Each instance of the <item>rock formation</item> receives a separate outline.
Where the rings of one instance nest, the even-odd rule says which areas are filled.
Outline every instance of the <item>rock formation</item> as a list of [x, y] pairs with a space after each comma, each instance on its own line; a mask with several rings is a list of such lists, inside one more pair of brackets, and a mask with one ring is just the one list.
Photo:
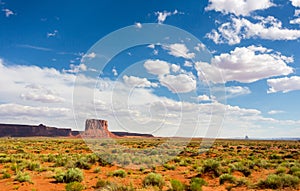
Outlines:
[[118, 137], [112, 133], [108, 130], [108, 122], [105, 120], [91, 119], [87, 119], [86, 122], [85, 126], [85, 130], [82, 134], [83, 137], [92, 138], [111, 138]]
[[0, 137], [25, 137], [40, 136], [49, 137], [68, 136], [75, 136], [79, 135], [79, 131], [73, 131], [70, 129], [64, 128], [48, 127], [42, 124], [38, 125], [39, 126], [28, 125], [8, 124], [0, 124]]
[[92, 119], [87, 119], [85, 126], [85, 131], [72, 131], [72, 129], [67, 128], [63, 128], [49, 127], [42, 124], [38, 125], [31, 125], [9, 124], [0, 124], [0, 137], [36, 137], [40, 136], [45, 137], [73, 137], [94, 138], [106, 138], [129, 137], [154, 137], [150, 134], [144, 134], [129, 132], [110, 132], [108, 129], [108, 121], [104, 120]]

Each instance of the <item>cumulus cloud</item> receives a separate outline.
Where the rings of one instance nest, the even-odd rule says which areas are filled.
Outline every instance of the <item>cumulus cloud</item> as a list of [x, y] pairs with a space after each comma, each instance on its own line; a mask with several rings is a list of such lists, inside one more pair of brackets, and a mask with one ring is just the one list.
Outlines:
[[[165, 11], [161, 12], [159, 11], [155, 12], [155, 14], [157, 17], [158, 23], [161, 24], [167, 19], [167, 17], [174, 15], [179, 14], [178, 10], [174, 10], [173, 12], [169, 12]], [[181, 12], [180, 14], [182, 14]]]
[[[219, 83], [231, 81], [235, 81], [245, 83], [249, 83], [257, 81], [263, 79], [271, 77], [283, 75], [287, 75], [293, 73], [293, 68], [286, 64], [293, 62], [293, 58], [284, 56], [279, 53], [269, 49], [259, 46], [250, 46], [248, 47], [237, 47], [229, 53], [224, 53], [220, 55], [213, 57], [210, 64], [203, 62], [196, 62], [195, 67], [198, 72], [198, 76], [204, 80], [208, 80], [217, 83]], [[223, 76], [220, 75], [220, 71], [222, 72]]]
[[198, 43], [197, 46], [196, 46], [193, 48], [199, 52], [205, 50], [206, 46], [202, 43]]
[[15, 15], [15, 14], [12, 10], [5, 8], [6, 9], [2, 9], [2, 10], [5, 14], [6, 17], [10, 17], [11, 15]]
[[239, 16], [246, 16], [250, 15], [250, 13], [258, 10], [262, 10], [267, 9], [275, 5], [269, 0], [263, 0], [259, 1], [255, 0], [242, 0], [244, 1], [238, 0], [209, 0], [209, 5], [204, 9], [207, 11], [215, 10], [216, 11], [224, 13], [222, 14], [227, 14], [231, 13], [236, 15]]
[[70, 64], [70, 69], [63, 69], [63, 72], [73, 73], [77, 73], [81, 71], [87, 71], [87, 66], [84, 64], [82, 63], [78, 65]]
[[164, 45], [162, 46], [164, 49], [169, 51], [168, 53], [173, 56], [178, 57], [182, 57], [187, 59], [191, 59], [195, 57], [195, 53], [193, 53], [189, 52], [189, 50], [186, 46], [185, 44], [175, 43], [176, 44]]
[[60, 103], [66, 100], [63, 99], [65, 98], [60, 97], [58, 93], [56, 93], [49, 89], [45, 87], [39, 86], [35, 84], [31, 84], [24, 87], [28, 89], [29, 90], [25, 93], [21, 93], [20, 97], [25, 100], [42, 102], [43, 103]]
[[48, 32], [47, 35], [48, 39], [49, 37], [53, 37], [57, 36], [58, 32], [58, 30], [54, 30], [53, 32]]
[[[76, 128], [76, 124], [81, 131], [84, 127], [84, 120], [87, 118], [97, 118], [108, 119], [110, 126], [110, 130], [127, 130], [135, 132], [147, 132], [159, 136], [205, 136], [209, 137], [217, 134], [205, 134], [210, 126], [211, 130], [222, 128], [215, 121], [224, 119], [224, 112], [226, 109], [226, 117], [224, 121], [224, 126], [220, 136], [230, 137], [235, 136], [245, 127], [250, 127], [255, 129], [260, 128], [264, 130], [256, 136], [269, 135], [270, 133], [266, 127], [281, 125], [285, 124], [285, 128], [299, 127], [300, 122], [291, 120], [279, 120], [263, 117], [260, 111], [254, 109], [228, 105], [216, 102], [206, 102], [196, 103], [173, 99], [155, 94], [151, 88], [136, 88], [132, 91], [132, 87], [128, 87], [123, 81], [115, 81], [100, 78], [94, 79], [79, 75], [72, 74], [45, 67], [16, 65], [6, 65], [0, 59], [0, 86], [5, 88], [0, 88], [0, 119], [2, 123], [40, 124], [41, 123], [51, 126]], [[184, 92], [194, 88], [192, 75], [183, 73], [178, 76], [167, 74], [158, 77], [164, 77], [165, 82], [170, 81], [166, 86], [178, 87], [174, 91], [180, 90]], [[44, 92], [64, 98], [64, 102], [54, 102], [48, 103], [33, 99], [24, 99], [19, 96], [29, 92], [33, 92], [42, 94]], [[75, 125], [72, 108], [80, 109], [76, 112], [76, 123]], [[295, 135], [295, 131], [289, 131], [291, 136]], [[191, 85], [187, 87], [180, 87], [187, 83]], [[75, 80], [77, 81], [75, 90], [74, 85]], [[213, 116], [211, 116], [212, 111], [215, 111]], [[278, 135], [272, 133], [272, 137]], [[143, 83], [147, 81], [142, 79]], [[202, 99], [208, 99], [203, 96]], [[135, 79], [137, 81], [141, 79]]]
[[142, 78], [134, 76], [130, 76], [124, 75], [123, 78], [124, 83], [129, 86], [133, 87], [144, 88], [154, 87], [158, 87], [157, 83], [154, 83], [150, 82], [147, 78]]
[[300, 77], [298, 76], [291, 76], [293, 77], [288, 77], [272, 79], [268, 79], [267, 81], [268, 87], [269, 85], [268, 93], [272, 93], [281, 92], [286, 93], [291, 91], [300, 90]]
[[193, 99], [197, 99], [196, 100], [201, 102], [204, 101], [211, 101], [211, 97], [207, 95], [200, 95], [195, 98]]
[[230, 86], [225, 88], [226, 93], [226, 97], [229, 98], [231, 98], [243, 95], [250, 94], [251, 92], [251, 91], [248, 87], [236, 86]]
[[135, 25], [136, 28], [142, 28], [142, 24], [138, 22], [136, 22]]
[[162, 75], [169, 74], [170, 72], [170, 64], [167, 62], [160, 60], [156, 59], [158, 60], [149, 60], [145, 61], [144, 66], [149, 73], [151, 74], [158, 75]]
[[113, 67], [112, 72], [114, 76], [118, 76], [118, 73], [115, 67], [114, 69]]
[[225, 43], [232, 45], [240, 43], [244, 39], [257, 38], [269, 40], [295, 40], [300, 38], [300, 30], [284, 28], [281, 21], [272, 16], [266, 17], [255, 17], [255, 22], [252, 22], [245, 18], [232, 17], [230, 22], [223, 23], [217, 30], [213, 29], [211, 32], [206, 35], [208, 38], [213, 40], [216, 44]]
[[293, 6], [298, 7], [300, 7], [300, 0], [290, 0]]
[[180, 65], [172, 64], [171, 63], [171, 68], [172, 72], [176, 73], [177, 72], [181, 69]]
[[192, 75], [184, 74], [180, 74], [178, 75], [169, 75], [163, 76], [159, 78], [161, 84], [169, 89], [171, 92], [176, 93], [187, 93], [195, 90], [196, 88], [196, 80], [194, 76]]
[[272, 110], [268, 112], [268, 114], [273, 115], [277, 114], [286, 113], [284, 111], [280, 110]]

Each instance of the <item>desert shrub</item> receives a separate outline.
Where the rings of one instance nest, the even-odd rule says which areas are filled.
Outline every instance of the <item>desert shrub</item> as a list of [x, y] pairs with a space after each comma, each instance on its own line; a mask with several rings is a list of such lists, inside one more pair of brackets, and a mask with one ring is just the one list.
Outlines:
[[81, 183], [77, 182], [71, 182], [67, 184], [66, 185], [65, 187], [66, 191], [80, 191], [84, 190], [84, 187]]
[[204, 179], [196, 177], [197, 178], [192, 178], [190, 184], [190, 190], [193, 191], [202, 191], [202, 186], [203, 186], [207, 184]]
[[165, 164], [163, 165], [165, 169], [170, 170], [175, 170], [177, 168], [173, 165], [167, 164]]
[[116, 170], [111, 174], [114, 176], [124, 178], [128, 175], [127, 174], [124, 170]]
[[71, 182], [76, 182], [74, 181], [81, 182], [83, 179], [83, 174], [81, 170], [77, 168], [71, 168], [70, 170], [69, 168], [65, 175], [65, 177], [66, 183]]
[[288, 174], [280, 174], [282, 175], [270, 174], [266, 179], [259, 182], [258, 185], [261, 188], [280, 189], [278, 188], [291, 187], [296, 188], [299, 184], [299, 178], [295, 176]]
[[172, 188], [171, 190], [174, 191], [184, 191], [185, 189], [184, 183], [183, 185], [179, 180], [172, 180], [170, 181]]
[[160, 188], [162, 188], [164, 184], [164, 182], [163, 178], [161, 174], [154, 173], [150, 173], [144, 178], [143, 183], [143, 184], [145, 187], [150, 186], [156, 186]]
[[54, 177], [57, 182], [63, 182], [67, 183], [74, 182], [80, 182], [82, 181], [84, 177], [83, 178], [83, 174], [81, 170], [77, 168], [70, 168], [72, 169], [68, 169], [67, 172], [60, 172], [62, 171], [57, 172], [57, 173]]
[[186, 160], [182, 159], [179, 163], [180, 166], [188, 166], [188, 162]]
[[91, 168], [91, 164], [89, 163], [87, 158], [84, 157], [80, 158], [77, 162], [76, 160], [75, 166], [79, 168], [89, 170]]
[[115, 183], [107, 181], [101, 179], [99, 180], [98, 180], [95, 187], [94, 188], [107, 191], [133, 191], [135, 190], [132, 185], [128, 186], [121, 186]]
[[230, 165], [231, 170], [242, 172], [247, 178], [251, 173], [250, 169], [241, 162], [237, 162], [237, 163]]
[[31, 178], [28, 173], [19, 171], [16, 176], [14, 180], [20, 182], [31, 182]]
[[233, 175], [229, 174], [225, 173], [227, 174], [222, 174], [219, 178], [219, 182], [220, 184], [224, 184], [225, 182], [234, 183], [235, 183], [236, 179]]
[[205, 160], [203, 164], [203, 172], [205, 173], [209, 172], [213, 172], [215, 176], [219, 176], [220, 166], [220, 162], [212, 159], [207, 159], [209, 160]]
[[41, 167], [40, 163], [38, 162], [29, 162], [27, 165], [27, 169], [33, 171], [39, 170]]
[[279, 166], [276, 170], [276, 174], [281, 174], [286, 173], [287, 170], [288, 169], [282, 166]]
[[249, 183], [247, 179], [243, 177], [242, 178], [238, 178], [235, 182], [235, 185], [236, 187], [241, 186], [245, 186], [249, 185]]
[[11, 177], [11, 175], [7, 172], [6, 171], [4, 172], [3, 173], [2, 179], [7, 179]]
[[100, 167], [96, 167], [93, 171], [95, 173], [100, 173], [101, 172], [101, 168]]

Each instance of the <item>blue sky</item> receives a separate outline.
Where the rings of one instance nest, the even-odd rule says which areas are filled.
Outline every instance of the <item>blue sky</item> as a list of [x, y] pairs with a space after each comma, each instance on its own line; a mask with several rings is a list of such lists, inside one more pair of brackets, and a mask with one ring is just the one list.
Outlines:
[[[0, 113], [0, 122], [33, 124], [42, 123], [53, 126], [68, 127], [82, 130], [84, 118], [93, 117], [109, 119], [111, 130], [125, 130], [150, 133], [168, 137], [172, 131], [175, 135], [192, 136], [209, 136], [210, 129], [218, 129], [218, 137], [243, 137], [246, 133], [251, 137], [298, 137], [300, 132], [299, 106], [300, 88], [300, 56], [299, 51], [300, 27], [300, 0], [263, 0], [258, 2], [254, 0], [242, 1], [238, 0], [178, 1], [171, 0], [163, 1], [117, 1], [113, 0], [93, 1], [26, 1], [2, 0], [0, 4], [0, 72], [1, 76]], [[177, 38], [176, 33], [166, 36], [166, 40], [162, 43], [131, 47], [119, 53], [109, 61], [103, 70], [99, 71], [99, 64], [105, 55], [97, 45], [93, 46], [97, 41], [117, 30], [129, 26], [133, 33], [128, 39], [134, 38], [145, 31], [155, 36], [146, 23], [154, 23], [160, 27], [165, 25], [172, 26], [187, 32], [187, 38]], [[115, 44], [124, 40], [120, 36], [106, 49], [112, 49]], [[91, 97], [91, 101], [84, 98], [86, 92]], [[212, 87], [218, 90], [213, 93], [208, 90]], [[72, 112], [75, 107], [76, 124]], [[89, 72], [95, 72], [96, 76], [90, 76]], [[227, 96], [218, 95], [223, 91]], [[199, 75], [201, 71], [205, 79]], [[202, 57], [207, 54], [209, 59]], [[213, 119], [217, 121], [214, 127]]]

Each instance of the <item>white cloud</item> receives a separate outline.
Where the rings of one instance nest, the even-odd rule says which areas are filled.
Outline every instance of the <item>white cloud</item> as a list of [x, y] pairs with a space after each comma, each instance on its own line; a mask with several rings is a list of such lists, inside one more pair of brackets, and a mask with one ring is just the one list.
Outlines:
[[53, 37], [57, 36], [58, 32], [58, 30], [54, 30], [53, 32], [48, 32], [47, 35], [48, 39], [49, 37]]
[[28, 106], [17, 104], [9, 103], [11, 104], [0, 104], [0, 115], [3, 117], [12, 116], [16, 117], [16, 116], [20, 117], [25, 116], [33, 117], [31, 116], [38, 117], [60, 117], [68, 115], [71, 111], [70, 109], [66, 108], [45, 107], [36, 107]]
[[87, 59], [92, 59], [96, 57], [97, 56], [95, 52], [92, 52], [88, 54], [84, 54], [82, 57], [82, 59], [89, 58]]
[[184, 64], [184, 66], [188, 67], [192, 67], [193, 65], [193, 63], [189, 61], [185, 61]]
[[300, 0], [290, 0], [293, 6], [298, 7], [300, 7]]
[[77, 73], [81, 71], [87, 71], [87, 66], [84, 64], [82, 63], [78, 65], [70, 64], [70, 69], [63, 69], [63, 72], [73, 73]]
[[189, 52], [189, 50], [186, 46], [185, 44], [175, 43], [176, 44], [164, 45], [162, 46], [164, 49], [169, 51], [168, 53], [173, 56], [178, 57], [182, 57], [187, 59], [191, 59], [195, 57], [195, 53], [193, 53]]
[[195, 90], [196, 88], [196, 80], [194, 76], [192, 75], [184, 74], [180, 74], [178, 75], [169, 75], [163, 76], [159, 78], [161, 84], [169, 89], [171, 92], [176, 93], [187, 93]]
[[[224, 121], [224, 126], [219, 136], [228, 137], [235, 137], [241, 133], [244, 128], [249, 128], [249, 132], [254, 132], [248, 136], [260, 137], [265, 135], [270, 136], [270, 132], [269, 127], [277, 128], [278, 131], [271, 130], [273, 136], [281, 136], [283, 131], [288, 136], [293, 136], [299, 132], [295, 127], [299, 127], [300, 122], [293, 120], [278, 120], [271, 118], [266, 118], [262, 116], [261, 112], [255, 109], [227, 105], [216, 102], [203, 102], [199, 104], [190, 102], [181, 101], [177, 101], [167, 97], [154, 94], [152, 89], [148, 88], [134, 88], [126, 86], [123, 82], [100, 78], [94, 79], [79, 75], [65, 73], [52, 68], [34, 66], [12, 65], [6, 65], [0, 59], [0, 87], [6, 87], [0, 89], [0, 122], [5, 123], [38, 124], [42, 123], [51, 126], [76, 128], [77, 123], [79, 130], [84, 130], [84, 120], [88, 118], [100, 118], [109, 120], [109, 130], [125, 130], [135, 132], [147, 132], [159, 136], [213, 136], [217, 134], [205, 134], [206, 130], [217, 131], [220, 127], [216, 120]], [[20, 97], [21, 93], [26, 94], [30, 88], [34, 92], [39, 93], [48, 92], [48, 94], [57, 95], [65, 100], [62, 102], [47, 103], [35, 100], [27, 100]], [[177, 89], [185, 84], [180, 78], [188, 79], [190, 77], [176, 76], [170, 77], [166, 74], [162, 77], [174, 78], [172, 86], [177, 86]], [[75, 112], [76, 123], [74, 121], [73, 108], [80, 109]], [[279, 130], [281, 125], [284, 125], [284, 129]], [[226, 117], [224, 120], [224, 112], [226, 109]], [[76, 79], [76, 87], [74, 90], [74, 83]], [[210, 116], [213, 110], [215, 115]]]
[[284, 111], [280, 110], [272, 110], [268, 112], [268, 114], [273, 115], [284, 113], [286, 113]]
[[181, 69], [180, 65], [172, 64], [171, 63], [171, 68], [172, 72], [176, 73], [177, 72]]
[[150, 44], [146, 47], [153, 49], [155, 48], [155, 45], [154, 44]]
[[114, 68], [113, 67], [112, 72], [114, 76], [118, 76], [118, 73], [116, 69]]
[[162, 75], [169, 74], [170, 72], [170, 67], [169, 63], [161, 60], [156, 59], [158, 60], [149, 60], [145, 61], [144, 66], [149, 73], [156, 75]]
[[184, 14], [180, 12], [177, 11], [179, 10], [175, 10], [172, 12], [166, 12], [168, 11], [158, 12], [160, 11], [155, 12], [155, 14], [157, 17], [158, 23], [161, 24], [167, 19], [167, 17], [178, 14]]
[[[286, 75], [293, 73], [293, 68], [289, 67], [287, 63], [293, 62], [293, 58], [284, 56], [279, 53], [269, 49], [259, 46], [250, 46], [248, 47], [237, 47], [229, 53], [224, 53], [218, 56], [213, 57], [210, 64], [203, 62], [196, 62], [195, 67], [198, 72], [198, 76], [204, 80], [208, 80], [217, 83], [232, 81], [236, 81], [244, 83], [249, 83], [257, 81], [263, 79], [275, 76]], [[220, 75], [220, 71], [222, 72], [223, 76]], [[202, 71], [203, 75], [200, 75]]]
[[48, 89], [44, 87], [39, 87], [34, 84], [31, 84], [25, 87], [30, 90], [25, 93], [21, 93], [20, 97], [25, 100], [42, 102], [43, 103], [60, 103], [66, 100], [63, 100], [65, 99], [61, 97], [56, 93], [55, 93], [49, 89]]
[[296, 17], [300, 15], [300, 9], [296, 9], [294, 15]]
[[193, 48], [199, 52], [205, 50], [206, 46], [202, 43], [198, 43], [196, 47]]
[[238, 16], [243, 15], [241, 16], [246, 16], [250, 15], [250, 13], [254, 11], [267, 9], [275, 5], [269, 0], [259, 0], [261, 1], [253, 0], [209, 0], [209, 5], [204, 9], [207, 11], [213, 10], [221, 12], [224, 14], [228, 14], [230, 13], [234, 14]]
[[211, 100], [210, 96], [204, 95], [200, 95], [195, 98], [196, 100], [201, 102], [202, 101], [211, 101]]
[[135, 27], [140, 29], [141, 27], [142, 29], [142, 24], [138, 22], [136, 22], [135, 25]]
[[300, 90], [300, 77], [298, 76], [291, 76], [293, 77], [288, 77], [273, 79], [268, 79], [267, 82], [268, 86], [269, 84], [269, 88], [268, 93], [272, 93], [281, 92], [286, 93], [291, 91]]
[[286, 28], [282, 27], [282, 22], [272, 16], [265, 17], [267, 18], [261, 17], [255, 17], [256, 22], [252, 22], [244, 18], [232, 17], [230, 22], [223, 23], [217, 30], [213, 30], [205, 36], [211, 39], [217, 44], [223, 43], [227, 43], [231, 45], [240, 43], [242, 39], [259, 38], [269, 40], [295, 40], [300, 38], [300, 30]]
[[290, 20], [290, 24], [300, 24], [300, 18], [295, 18], [297, 19]]
[[7, 9], [2, 9], [2, 10], [5, 14], [6, 17], [10, 17], [11, 15], [15, 15], [15, 14], [12, 10], [5, 8]]
[[124, 75], [123, 78], [124, 83], [129, 86], [132, 87], [145, 88], [154, 87], [158, 87], [157, 83], [153, 83], [151, 82], [146, 78], [142, 78], [134, 76], [130, 76]]
[[237, 97], [237, 96], [249, 94], [251, 93], [250, 89], [248, 87], [234, 86], [230, 86], [225, 88], [226, 93], [226, 97], [229, 98]]

